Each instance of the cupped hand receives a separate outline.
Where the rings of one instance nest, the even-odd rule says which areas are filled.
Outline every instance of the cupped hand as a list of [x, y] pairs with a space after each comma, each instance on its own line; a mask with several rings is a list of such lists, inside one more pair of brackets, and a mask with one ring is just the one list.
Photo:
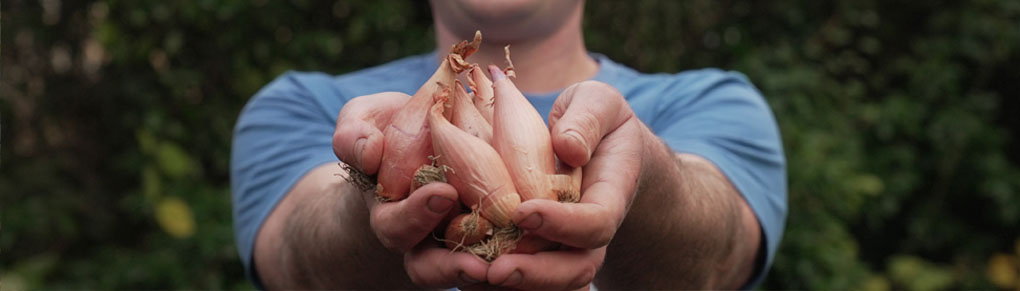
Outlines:
[[501, 286], [523, 289], [573, 289], [585, 287], [591, 282], [604, 260], [607, 246], [621, 224], [635, 195], [642, 162], [641, 153], [646, 131], [620, 93], [608, 84], [587, 80], [567, 88], [557, 99], [550, 113], [549, 121], [554, 152], [560, 160], [574, 167], [583, 167], [582, 197], [579, 203], [563, 203], [547, 200], [531, 200], [523, 202], [511, 217], [516, 225], [528, 232], [565, 245], [559, 250], [532, 254], [513, 254], [501, 256], [491, 263], [487, 278], [490, 283]]
[[[384, 247], [404, 254], [406, 272], [416, 284], [431, 287], [450, 287], [480, 281], [486, 279], [487, 263], [474, 256], [463, 252], [452, 253], [432, 241], [429, 236], [443, 219], [460, 210], [456, 190], [447, 183], [431, 183], [417, 189], [405, 199], [393, 202], [381, 202], [377, 200], [373, 191], [363, 191], [362, 195], [370, 214], [370, 227]], [[384, 142], [383, 130], [388, 126], [393, 115], [402, 108], [411, 96], [396, 92], [386, 92], [354, 98], [347, 102], [340, 112], [333, 139], [334, 152], [341, 161], [369, 175], [377, 173], [381, 161]]]

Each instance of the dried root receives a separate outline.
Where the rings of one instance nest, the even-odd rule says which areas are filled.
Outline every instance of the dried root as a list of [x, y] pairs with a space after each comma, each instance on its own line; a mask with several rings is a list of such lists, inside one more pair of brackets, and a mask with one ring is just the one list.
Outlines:
[[512, 252], [523, 235], [523, 231], [513, 226], [509, 227], [497, 229], [492, 236], [476, 244], [464, 246], [464, 250], [477, 256], [488, 262], [491, 262], [501, 255]]
[[431, 164], [421, 166], [415, 173], [413, 179], [411, 192], [418, 188], [427, 184], [435, 182], [439, 182], [446, 183], [447, 181], [445, 174], [446, 171], [453, 171], [453, 169], [445, 165], [437, 166], [438, 156], [429, 156], [428, 158], [432, 161]]
[[371, 191], [375, 189], [377, 184], [376, 178], [367, 174], [362, 171], [342, 162], [337, 163], [347, 174], [346, 176], [339, 174], [333, 174], [336, 176], [342, 176], [349, 183], [353, 185], [357, 188], [362, 191]]
[[556, 191], [557, 197], [559, 202], [568, 203], [576, 203], [580, 201], [580, 193], [576, 191], [571, 190], [568, 190], [564, 191]]

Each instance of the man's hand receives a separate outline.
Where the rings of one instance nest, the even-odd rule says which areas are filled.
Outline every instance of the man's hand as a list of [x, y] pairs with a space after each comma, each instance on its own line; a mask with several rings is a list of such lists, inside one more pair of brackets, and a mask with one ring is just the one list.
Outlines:
[[[453, 213], [459, 213], [458, 195], [453, 187], [444, 183], [431, 183], [416, 190], [404, 200], [384, 203], [377, 200], [373, 191], [363, 191], [362, 198], [370, 213], [370, 227], [381, 243], [387, 248], [404, 254], [405, 268], [412, 281], [421, 286], [440, 287], [450, 287], [477, 282], [485, 279], [488, 265], [478, 257], [462, 252], [452, 252], [430, 241], [428, 237], [440, 222]], [[355, 98], [345, 104], [339, 115], [333, 140], [334, 152], [340, 160], [368, 174], [376, 174], [381, 163], [384, 144], [383, 130], [388, 126], [393, 115], [400, 110], [410, 97], [404, 93], [386, 92]]]
[[560, 251], [541, 252], [533, 255], [521, 254], [504, 255], [493, 261], [488, 274], [488, 281], [500, 286], [524, 289], [574, 289], [584, 287], [590, 283], [605, 259], [606, 247], [621, 224], [635, 195], [642, 164], [643, 127], [619, 92], [607, 84], [587, 80], [567, 88], [555, 102], [549, 117], [553, 148], [559, 159], [573, 167], [583, 167], [582, 197], [579, 203], [563, 203], [546, 200], [531, 200], [523, 202], [512, 217], [518, 227], [544, 238], [562, 243], [565, 247]]
[[487, 278], [494, 285], [525, 289], [568, 289], [581, 288], [592, 282], [599, 270], [598, 281], [605, 288], [667, 289], [671, 288], [732, 289], [741, 287], [752, 273], [760, 239], [758, 222], [742, 197], [719, 170], [710, 161], [688, 154], [676, 154], [637, 118], [621, 94], [609, 85], [592, 80], [572, 85], [559, 96], [550, 113], [549, 121], [554, 151], [561, 161], [575, 167], [583, 167], [582, 197], [580, 203], [563, 203], [545, 200], [529, 200], [521, 204], [511, 218], [517, 226], [529, 232], [564, 245], [561, 250], [537, 253], [533, 255], [515, 254], [501, 256], [491, 264]]

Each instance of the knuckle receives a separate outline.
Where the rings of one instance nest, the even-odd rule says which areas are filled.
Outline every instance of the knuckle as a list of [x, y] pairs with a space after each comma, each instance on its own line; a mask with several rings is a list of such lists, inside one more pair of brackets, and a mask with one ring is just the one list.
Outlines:
[[422, 217], [412, 217], [407, 220], [407, 228], [405, 233], [423, 233], [427, 232], [431, 230], [430, 223], [429, 219]]
[[394, 239], [393, 239], [389, 236], [387, 234], [381, 233], [377, 231], [376, 235], [378, 239], [384, 248], [391, 250], [400, 250]]
[[393, 223], [400, 223], [400, 226], [384, 227], [378, 230], [377, 233], [384, 247], [393, 250], [404, 252], [408, 251], [416, 245], [424, 235], [431, 231], [422, 218], [415, 218]]
[[612, 110], [627, 110], [630, 108], [621, 92], [611, 85], [602, 82], [589, 80], [583, 83], [583, 88], [584, 94], [597, 100], [593, 100], [592, 104], [597, 104], [604, 107], [601, 108]]
[[602, 96], [603, 98], [622, 99], [622, 96], [616, 88], [606, 83], [598, 81], [590, 80], [580, 82], [579, 86], [584, 90], [589, 91], [589, 90], [598, 92], [602, 92], [602, 94], [590, 94], [597, 96]]
[[561, 94], [561, 96], [567, 97], [562, 101], [568, 101], [563, 103], [569, 103], [574, 99], [573, 97], [577, 93], [578, 89], [583, 87], [583, 82], [578, 82], [580, 83], [576, 83], [572, 84], [566, 88], [564, 90]]
[[354, 159], [354, 143], [357, 139], [357, 133], [351, 122], [344, 122], [337, 127], [332, 139], [332, 144], [334, 151], [338, 158], [339, 158], [346, 163], [356, 165], [356, 159]]
[[362, 95], [364, 96], [359, 96], [351, 99], [348, 101], [344, 107], [348, 107], [352, 109], [361, 109], [360, 107], [370, 102], [372, 98], [373, 95]]
[[600, 117], [593, 112], [587, 112], [587, 114], [578, 115], [576, 121], [575, 119], [576, 124], [582, 133], [589, 137], [600, 132], [601, 126]]
[[552, 107], [550, 111], [549, 117], [551, 125], [552, 124], [554, 124], [562, 117], [566, 110], [566, 106], [567, 105], [562, 102], [555, 102]]
[[391, 223], [387, 223], [381, 218], [379, 214], [373, 213], [370, 224], [377, 238], [384, 248], [397, 251], [403, 251], [408, 249], [402, 238], [403, 232], [397, 228], [391, 227]]

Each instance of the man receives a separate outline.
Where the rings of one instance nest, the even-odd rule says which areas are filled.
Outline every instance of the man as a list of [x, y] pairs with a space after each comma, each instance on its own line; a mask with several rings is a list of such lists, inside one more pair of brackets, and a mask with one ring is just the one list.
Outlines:
[[[255, 283], [273, 289], [463, 287], [475, 284], [524, 289], [577, 289], [593, 283], [600, 288], [695, 288], [728, 289], [754, 286], [764, 275], [781, 236], [786, 213], [785, 165], [778, 129], [764, 99], [742, 75], [714, 70], [693, 71], [674, 75], [642, 75], [585, 49], [581, 29], [583, 0], [541, 0], [489, 1], [432, 1], [438, 50], [431, 54], [411, 57], [378, 67], [336, 77], [321, 74], [287, 73], [263, 89], [247, 104], [236, 126], [232, 156], [232, 178], [236, 232], [241, 256]], [[337, 159], [373, 175], [382, 159], [383, 131], [392, 116], [436, 68], [448, 45], [471, 37], [477, 29], [486, 37], [481, 50], [468, 59], [478, 64], [503, 64], [503, 44], [512, 44], [517, 85], [548, 120], [555, 154], [568, 165], [585, 167], [581, 202], [576, 204], [526, 200], [511, 217], [517, 226], [565, 246], [557, 251], [504, 255], [489, 264], [465, 252], [451, 252], [434, 243], [430, 233], [454, 209], [458, 194], [449, 184], [435, 183], [419, 188], [402, 201], [381, 203], [338, 177]]]

